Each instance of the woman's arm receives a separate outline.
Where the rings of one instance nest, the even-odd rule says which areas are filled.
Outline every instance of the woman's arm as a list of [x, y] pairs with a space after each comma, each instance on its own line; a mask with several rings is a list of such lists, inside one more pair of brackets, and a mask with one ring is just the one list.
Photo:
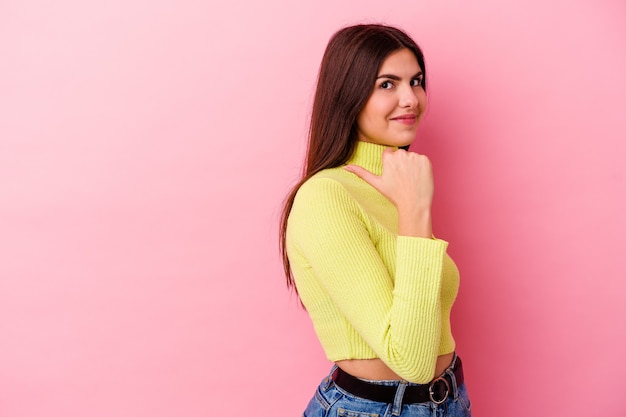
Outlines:
[[409, 236], [431, 238], [432, 234], [431, 208], [434, 191], [434, 184], [431, 163], [426, 156], [398, 149], [386, 148], [382, 154], [383, 166], [383, 172], [380, 177], [357, 165], [349, 165], [344, 168], [357, 175], [375, 188], [396, 206], [398, 213], [398, 235], [403, 236]]
[[[442, 263], [447, 245], [445, 241], [430, 239], [430, 221], [418, 232], [428, 238], [412, 236], [397, 236], [395, 251], [395, 271], [388, 270], [372, 240], [367, 216], [340, 183], [328, 178], [316, 178], [305, 183], [298, 192], [289, 222], [288, 235], [288, 250], [295, 258], [300, 254], [307, 264], [304, 268], [311, 268], [316, 280], [323, 292], [328, 295], [350, 324], [385, 363], [401, 377], [414, 381], [429, 381], [433, 375], [440, 341], [441, 323], [440, 291]], [[296, 281], [300, 285], [298, 273], [294, 267]]]

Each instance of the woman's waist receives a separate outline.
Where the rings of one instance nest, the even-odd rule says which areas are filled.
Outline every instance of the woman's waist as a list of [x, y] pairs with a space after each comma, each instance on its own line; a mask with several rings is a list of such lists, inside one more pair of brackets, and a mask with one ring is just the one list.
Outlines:
[[[335, 361], [336, 365], [344, 371], [351, 375], [361, 379], [381, 381], [382, 380], [401, 380], [403, 379], [390, 368], [378, 357], [373, 359], [351, 359]], [[454, 351], [437, 357], [434, 374], [432, 379], [443, 374], [451, 364], [454, 358]]]

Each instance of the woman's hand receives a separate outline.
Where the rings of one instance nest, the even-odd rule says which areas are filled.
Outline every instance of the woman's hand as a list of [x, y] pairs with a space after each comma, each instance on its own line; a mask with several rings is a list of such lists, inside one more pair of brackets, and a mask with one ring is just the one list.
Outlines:
[[399, 219], [398, 234], [409, 236], [432, 237], [431, 208], [434, 190], [434, 184], [431, 163], [426, 156], [400, 149], [396, 150], [387, 147], [382, 154], [383, 170], [382, 176], [378, 176], [359, 166], [353, 165], [348, 165], [344, 168], [363, 179], [382, 194], [395, 205], [398, 210]]

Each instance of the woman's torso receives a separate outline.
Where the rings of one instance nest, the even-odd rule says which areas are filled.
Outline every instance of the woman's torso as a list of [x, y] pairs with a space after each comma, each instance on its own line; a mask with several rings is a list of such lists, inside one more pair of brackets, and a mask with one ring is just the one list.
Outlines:
[[[339, 167], [320, 172], [300, 188], [290, 216], [286, 244], [300, 297], [307, 309], [328, 359], [335, 362], [348, 373], [365, 379], [427, 381], [442, 373], [451, 363], [454, 347], [448, 316], [458, 289], [458, 270], [445, 251], [445, 242], [397, 236], [397, 211], [391, 202], [366, 183]], [[381, 157], [383, 147], [370, 144], [359, 144], [351, 161], [377, 174], [382, 170]], [[399, 304], [394, 303], [392, 292], [406, 294]], [[415, 303], [432, 305], [431, 309], [414, 309]], [[404, 376], [400, 376], [385, 364], [385, 359]]]
[[[394, 372], [380, 359], [353, 359], [337, 361], [336, 363], [341, 369], [350, 374], [359, 378], [371, 380], [399, 380], [403, 379]], [[433, 379], [442, 374], [450, 365], [454, 357], [454, 352], [448, 354], [442, 355], [437, 358]]]

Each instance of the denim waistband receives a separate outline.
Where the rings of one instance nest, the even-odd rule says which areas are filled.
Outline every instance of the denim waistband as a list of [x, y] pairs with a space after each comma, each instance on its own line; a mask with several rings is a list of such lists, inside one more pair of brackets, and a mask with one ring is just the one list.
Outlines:
[[[428, 390], [431, 402], [436, 405], [442, 404], [449, 398], [456, 402], [459, 395], [459, 384], [463, 381], [457, 381], [455, 374], [457, 363], [461, 366], [460, 360], [455, 353], [451, 362], [447, 369], [440, 375], [427, 384], [420, 384], [411, 382], [404, 380], [372, 380], [351, 376], [349, 377], [359, 380], [372, 387], [379, 386], [383, 387], [387, 390], [391, 389], [393, 391], [387, 394], [379, 393], [374, 397], [384, 396], [391, 394], [386, 401], [376, 399], [375, 401], [382, 401], [392, 405], [392, 416], [398, 416], [405, 401], [405, 394], [414, 387], [419, 387], [420, 390]], [[434, 399], [434, 388], [437, 383], [441, 389], [445, 388], [445, 392], [441, 398]], [[332, 380], [334, 373], [338, 368], [335, 364], [332, 369], [328, 379]], [[351, 395], [355, 395], [358, 398], [369, 398], [367, 397], [359, 397], [359, 394], [343, 391]], [[412, 399], [419, 392], [424, 391], [412, 391]], [[463, 372], [460, 368], [458, 371]]]
[[[401, 384], [408, 386], [412, 386], [429, 385], [427, 384], [423, 384], [415, 383], [404, 380], [373, 380], [362, 378], [357, 378], [365, 382], [376, 385], [393, 386], [398, 386]], [[447, 374], [451, 376], [454, 381], [453, 370], [456, 365], [457, 360], [457, 356], [456, 352], [454, 352], [452, 361], [448, 368], [440, 375], [436, 376], [435, 379], [439, 377], [445, 376]], [[334, 365], [331, 370], [329, 376], [331, 376], [337, 368], [337, 365]], [[456, 392], [456, 385], [455, 390]]]

